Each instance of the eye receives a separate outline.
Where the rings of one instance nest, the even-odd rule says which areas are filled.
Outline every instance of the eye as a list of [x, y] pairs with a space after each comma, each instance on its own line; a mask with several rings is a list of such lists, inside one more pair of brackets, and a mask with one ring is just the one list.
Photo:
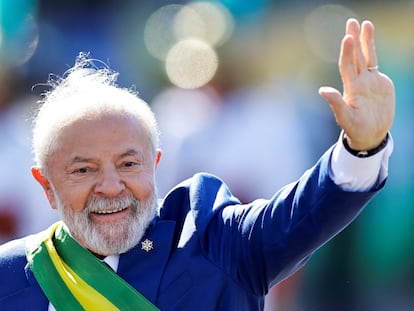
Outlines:
[[71, 173], [74, 174], [85, 174], [91, 172], [91, 169], [88, 167], [81, 167], [76, 169]]
[[123, 165], [125, 167], [132, 167], [137, 165], [137, 163], [132, 161], [127, 161], [129, 162], [124, 162]]

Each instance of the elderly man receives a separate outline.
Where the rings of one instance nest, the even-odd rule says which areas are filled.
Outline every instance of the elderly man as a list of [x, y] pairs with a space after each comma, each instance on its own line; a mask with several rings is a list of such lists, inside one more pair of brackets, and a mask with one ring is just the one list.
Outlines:
[[300, 268], [318, 248], [349, 224], [384, 184], [387, 174], [387, 164], [392, 148], [392, 140], [388, 133], [394, 118], [394, 88], [389, 78], [378, 71], [373, 35], [373, 24], [367, 21], [361, 24], [351, 18], [347, 23], [345, 36], [342, 42], [339, 66], [344, 88], [343, 94], [334, 89], [326, 87], [320, 89], [320, 95], [329, 102], [338, 123], [343, 130], [337, 143], [324, 154], [314, 167], [310, 169], [297, 181], [284, 187], [270, 200], [257, 200], [248, 204], [241, 204], [220, 179], [208, 174], [198, 174], [178, 185], [159, 203], [156, 196], [155, 172], [161, 156], [156, 121], [149, 107], [133, 93], [115, 86], [116, 74], [107, 68], [96, 69], [90, 59], [82, 55], [64, 78], [52, 82], [52, 89], [45, 97], [35, 120], [33, 142], [36, 165], [32, 170], [33, 175], [43, 188], [52, 207], [58, 211], [62, 220], [44, 232], [0, 246], [0, 310], [9, 310], [262, 310], [264, 297], [269, 288]]

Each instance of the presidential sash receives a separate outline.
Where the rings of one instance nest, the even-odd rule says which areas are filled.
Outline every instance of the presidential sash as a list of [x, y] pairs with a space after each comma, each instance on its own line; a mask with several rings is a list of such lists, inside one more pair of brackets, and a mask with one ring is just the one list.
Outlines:
[[75, 241], [66, 230], [62, 222], [58, 222], [47, 229], [47, 235], [41, 238], [34, 236], [28, 243], [26, 249], [27, 259], [37, 281], [49, 300], [57, 310], [73, 311], [84, 310], [125, 310], [154, 311], [159, 309], [155, 306], [105, 264]]

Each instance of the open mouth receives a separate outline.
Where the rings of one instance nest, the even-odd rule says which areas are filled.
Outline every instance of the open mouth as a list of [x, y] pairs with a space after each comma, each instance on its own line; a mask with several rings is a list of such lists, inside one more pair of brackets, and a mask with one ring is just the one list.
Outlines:
[[92, 213], [99, 215], [106, 215], [118, 213], [123, 211], [127, 209], [129, 207], [124, 207], [122, 208], [109, 210], [105, 210], [93, 211]]

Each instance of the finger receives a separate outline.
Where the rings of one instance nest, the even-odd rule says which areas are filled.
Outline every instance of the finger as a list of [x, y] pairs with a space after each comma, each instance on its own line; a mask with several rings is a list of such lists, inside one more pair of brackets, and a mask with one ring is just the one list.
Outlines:
[[361, 73], [359, 72], [366, 70], [366, 62], [365, 57], [363, 53], [361, 45], [360, 32], [361, 31], [359, 23], [356, 19], [351, 18], [347, 20], [346, 29], [346, 33], [352, 36], [354, 40], [354, 58], [357, 73]]
[[376, 53], [374, 35], [374, 25], [369, 21], [364, 21], [362, 24], [361, 29], [362, 27], [361, 33], [362, 49], [365, 56], [366, 62], [366, 68], [375, 67], [378, 65], [378, 61]]
[[354, 80], [358, 76], [358, 72], [357, 68], [355, 64], [354, 49], [354, 45], [355, 39], [350, 35], [346, 35], [343, 39], [341, 45], [341, 50], [339, 58], [339, 69], [344, 86], [345, 90], [350, 82]]

